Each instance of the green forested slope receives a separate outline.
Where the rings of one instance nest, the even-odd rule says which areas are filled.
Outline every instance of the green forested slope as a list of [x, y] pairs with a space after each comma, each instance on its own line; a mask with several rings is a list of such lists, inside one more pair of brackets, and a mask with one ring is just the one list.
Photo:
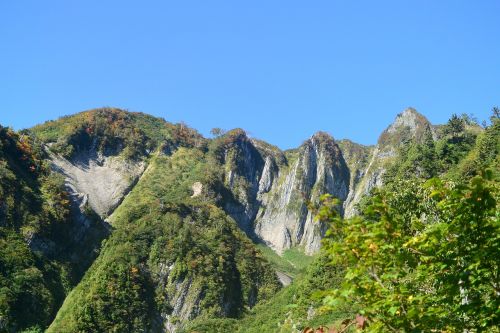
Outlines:
[[83, 209], [83, 216], [77, 202], [73, 204], [64, 182], [63, 176], [50, 170], [51, 160], [42, 145], [50, 146], [51, 151], [70, 158], [77, 153], [93, 149], [102, 154], [119, 154], [127, 159], [145, 159], [155, 148], [168, 152], [180, 146], [204, 145], [204, 138], [183, 124], [175, 125], [145, 114], [131, 113], [116, 109], [106, 108], [88, 111], [49, 122], [19, 133], [0, 126], [0, 243], [0, 332], [17, 332], [25, 328], [42, 329], [51, 323], [67, 294], [78, 282], [98, 253], [100, 241], [109, 233], [100, 219], [88, 206]]
[[341, 283], [342, 271], [335, 267], [329, 266], [328, 259], [322, 252], [308, 267], [306, 271], [301, 275], [289, 286], [280, 291], [271, 299], [258, 305], [246, 313], [241, 320], [225, 319], [197, 319], [190, 323], [183, 332], [239, 332], [243, 333], [272, 332], [300, 332], [307, 327], [336, 323], [355, 315], [355, 311], [351, 305], [340, 307], [328, 312], [321, 311], [323, 292], [336, 287]]
[[158, 148], [170, 151], [179, 146], [201, 146], [205, 141], [201, 135], [183, 124], [172, 124], [160, 118], [137, 112], [129, 112], [114, 108], [101, 108], [82, 112], [74, 115], [59, 118], [55, 121], [48, 121], [29, 130], [40, 140], [50, 146], [51, 150], [66, 157], [70, 157], [79, 151], [87, 149], [92, 146], [102, 153], [120, 153], [127, 158], [137, 158], [148, 154]]
[[[9, 129], [0, 127], [0, 332], [16, 332], [29, 327], [44, 327], [50, 323], [69, 290], [78, 280], [85, 267], [87, 258], [73, 261], [70, 255], [84, 246], [93, 246], [93, 244], [70, 244], [69, 237], [74, 227], [70, 217], [70, 202], [61, 176], [51, 172], [46, 161], [46, 156], [41, 147], [25, 134], [18, 134]], [[91, 241], [98, 242], [98, 238]]]
[[[205, 154], [201, 150], [180, 148], [171, 156], [158, 156], [153, 159], [146, 173], [111, 218], [114, 231], [106, 243], [99, 258], [90, 269], [83, 280], [69, 296], [48, 332], [107, 331], [128, 332], [159, 328], [163, 323], [160, 314], [169, 315], [173, 311], [176, 288], [181, 288], [188, 280], [190, 287], [183, 301], [193, 308], [199, 318], [226, 317], [239, 317], [245, 308], [252, 306], [259, 300], [269, 298], [280, 288], [274, 272], [251, 243], [224, 212], [215, 205], [209, 189], [217, 181], [212, 164], [208, 166]], [[208, 189], [198, 197], [191, 198], [191, 186], [196, 182], [201, 182]], [[187, 318], [169, 318], [172, 323]], [[173, 267], [166, 273], [165, 267]]]
[[[387, 165], [382, 188], [374, 191], [359, 203], [360, 216], [344, 220], [339, 217], [337, 203], [326, 199], [319, 215], [330, 227], [325, 246], [315, 258], [306, 257], [297, 249], [286, 250], [280, 258], [262, 243], [254, 245], [251, 220], [242, 218], [259, 204], [255, 193], [259, 186], [259, 173], [269, 155], [276, 164], [290, 164], [296, 151], [284, 154], [274, 147], [248, 138], [242, 130], [234, 130], [208, 141], [183, 124], [175, 125], [151, 116], [108, 108], [89, 111], [40, 125], [22, 134], [0, 127], [0, 332], [40, 331], [50, 325], [48, 332], [140, 332], [145, 331], [226, 332], [296, 332], [308, 327], [349, 325], [354, 330], [356, 315], [363, 314], [365, 329], [373, 331], [498, 331], [498, 262], [499, 234], [498, 181], [500, 165], [500, 123], [497, 113], [483, 129], [468, 117], [453, 116], [447, 124], [438, 127], [424, 126], [417, 131], [418, 139], [394, 143], [394, 136], [384, 137], [397, 148]], [[101, 155], [122, 156], [126, 161], [146, 163], [147, 169], [132, 190], [109, 218], [110, 235], [99, 252], [99, 242], [109, 234], [102, 221], [89, 209], [84, 223], [75, 218], [73, 206], [62, 177], [50, 171], [49, 157], [42, 148], [42, 143], [69, 159], [91, 149]], [[347, 164], [361, 178], [372, 150], [344, 141], [340, 147], [351, 152]], [[290, 286], [282, 288], [277, 279], [275, 269], [296, 278]]]
[[389, 331], [414, 332], [438, 331], [445, 332], [499, 332], [500, 297], [498, 293], [498, 283], [500, 275], [500, 261], [498, 256], [500, 247], [499, 190], [498, 174], [486, 169], [480, 176], [458, 181], [442, 181], [437, 178], [425, 182], [416, 180], [398, 180], [393, 184], [399, 191], [394, 191], [390, 188], [383, 189], [368, 199], [360, 216], [343, 221], [327, 202], [321, 212], [321, 218], [329, 221], [331, 226], [322, 250], [330, 257], [330, 263], [338, 267], [345, 267], [345, 274], [340, 285], [330, 291], [324, 300], [327, 308], [334, 310], [347, 305], [354, 305], [365, 318], [366, 331], [373, 332]]
[[[219, 332], [232, 330], [238, 332], [299, 332], [306, 327], [326, 326], [341, 329], [347, 325], [353, 330], [357, 324], [355, 320], [357, 314], [363, 313], [365, 330], [374, 332], [397, 331], [425, 331], [435, 329], [447, 332], [466, 329], [476, 332], [498, 332], [500, 307], [498, 293], [500, 233], [499, 200], [500, 121], [494, 116], [484, 131], [467, 123], [466, 118], [454, 116], [441, 128], [437, 141], [425, 137], [419, 142], [409, 142], [400, 149], [394, 163], [385, 176], [386, 185], [363, 200], [360, 205], [361, 216], [346, 220], [338, 218], [335, 201], [326, 201], [319, 216], [330, 223], [330, 229], [325, 246], [307, 272], [269, 301], [257, 306], [240, 321], [217, 320], [192, 322], [190, 329], [197, 332]], [[468, 277], [468, 303], [462, 304], [459, 281]], [[426, 255], [409, 251], [408, 242], [417, 242]], [[471, 179], [490, 169], [486, 178]], [[446, 271], [446, 267], [453, 269], [453, 273], [441, 275], [440, 270]], [[440, 177], [443, 183], [437, 180], [427, 183], [431, 177]], [[469, 261], [470, 271], [463, 265], [462, 260]], [[433, 287], [438, 281], [443, 287]], [[433, 194], [431, 188], [441, 191]]]

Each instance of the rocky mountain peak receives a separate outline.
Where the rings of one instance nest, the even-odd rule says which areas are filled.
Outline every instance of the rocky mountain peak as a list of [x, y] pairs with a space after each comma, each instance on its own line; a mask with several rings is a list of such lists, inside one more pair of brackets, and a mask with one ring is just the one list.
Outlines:
[[303, 247], [307, 254], [315, 253], [319, 248], [321, 239], [326, 229], [324, 225], [314, 222], [313, 214], [307, 210], [307, 202], [316, 202], [322, 194], [329, 193], [342, 200], [346, 199], [349, 186], [349, 170], [342, 156], [340, 149], [332, 136], [324, 132], [317, 132], [309, 139], [304, 142], [296, 152], [291, 153], [287, 168], [279, 171], [279, 180], [273, 184], [268, 196], [263, 197], [263, 204], [255, 222], [255, 230], [260, 239], [279, 253], [294, 246]]
[[[383, 177], [389, 165], [394, 162], [397, 155], [398, 149], [409, 142], [422, 142], [426, 137], [429, 131], [434, 138], [435, 134], [431, 124], [426, 117], [419, 113], [413, 108], [410, 107], [397, 115], [394, 121], [380, 136], [377, 144], [371, 152], [368, 160], [366, 155], [360, 155], [362, 158], [360, 165], [364, 167], [359, 170], [352, 181], [351, 188], [345, 207], [347, 217], [353, 216], [356, 212], [355, 205], [360, 201], [363, 196], [368, 194], [372, 189], [383, 185]], [[351, 166], [353, 161], [350, 161]]]
[[223, 137], [227, 143], [240, 143], [249, 141], [249, 139], [246, 133], [243, 129], [239, 128], [235, 128], [226, 132]]
[[[344, 169], [345, 162], [342, 156], [342, 153], [338, 145], [333, 136], [323, 131], [319, 131], [314, 134], [308, 140], [303, 143], [299, 149], [301, 156], [308, 158], [312, 158], [320, 160], [329, 167], [334, 166], [339, 166]], [[311, 152], [314, 155], [310, 155]]]
[[378, 146], [381, 151], [388, 150], [386, 149], [392, 150], [401, 144], [410, 140], [420, 140], [427, 131], [432, 130], [432, 126], [425, 116], [422, 115], [413, 108], [408, 108], [403, 112], [398, 114], [393, 122], [380, 136], [378, 142]]
[[428, 120], [421, 114], [417, 112], [414, 108], [409, 107], [403, 112], [398, 114], [394, 122], [387, 128], [387, 132], [392, 133], [396, 132], [402, 128], [407, 127], [412, 131], [416, 131], [418, 127], [423, 126], [430, 124]]
[[320, 131], [318, 131], [309, 138], [303, 145], [307, 145], [310, 144], [316, 147], [323, 149], [335, 148], [336, 144], [335, 140], [332, 135], [326, 132]]
[[322, 131], [318, 131], [311, 136], [310, 141], [327, 142], [334, 142], [334, 140], [333, 136], [326, 132]]

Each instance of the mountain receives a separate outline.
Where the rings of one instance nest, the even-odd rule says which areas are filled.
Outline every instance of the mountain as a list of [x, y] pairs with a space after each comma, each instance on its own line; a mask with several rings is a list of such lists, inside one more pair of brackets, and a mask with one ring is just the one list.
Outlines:
[[74, 196], [80, 196], [83, 202], [88, 201], [89, 206], [103, 218], [109, 215], [117, 206], [144, 170], [146, 165], [145, 161], [152, 152], [158, 149], [168, 151], [183, 145], [188, 146], [201, 145], [203, 140], [199, 134], [183, 125], [173, 125], [162, 119], [139, 113], [131, 113], [116, 109], [104, 108], [63, 118], [58, 121], [50, 121], [31, 129], [32, 133], [46, 145], [54, 169], [65, 176], [68, 188]]
[[[437, 175], [454, 179], [474, 176], [483, 167], [499, 165], [498, 122], [485, 129], [463, 117], [451, 118], [449, 124], [436, 126], [411, 107], [401, 113], [381, 135], [375, 146], [364, 146], [345, 139], [340, 141], [323, 132], [317, 132], [296, 149], [284, 151], [268, 143], [248, 136], [243, 129], [220, 132], [209, 140], [184, 124], [174, 124], [153, 116], [111, 108], [101, 108], [60, 118], [17, 133], [7, 128], [0, 128], [0, 242], [4, 245], [0, 251], [0, 333], [49, 328], [47, 332], [135, 331], [174, 332], [189, 329], [209, 332], [224, 327], [242, 331], [258, 331], [258, 322], [264, 327], [295, 322], [317, 324], [322, 320], [335, 321], [343, 316], [339, 313], [324, 318], [317, 309], [321, 304], [312, 294], [340, 283], [340, 272], [328, 268], [320, 247], [329, 225], [315, 220], [313, 207], [319, 205], [322, 194], [331, 194], [339, 200], [336, 210], [339, 216], [356, 216], [376, 188], [389, 187], [397, 180], [414, 177], [426, 179]], [[286, 304], [298, 304], [294, 311], [283, 312]]]
[[353, 182], [348, 198], [345, 204], [345, 213], [346, 217], [350, 217], [356, 214], [356, 206], [364, 196], [370, 193], [373, 188], [382, 186], [384, 182], [383, 177], [389, 166], [394, 163], [398, 155], [398, 151], [401, 147], [410, 143], [418, 142], [422, 142], [427, 134], [435, 138], [435, 134], [432, 126], [428, 120], [422, 115], [412, 108], [408, 108], [403, 112], [398, 114], [394, 122], [384, 130], [374, 148], [370, 151], [366, 160], [367, 152], [366, 148], [357, 146], [357, 153], [352, 153], [352, 144], [345, 147], [351, 151], [350, 155], [354, 157], [352, 163], [359, 164], [353, 168], [359, 168], [358, 175]]
[[53, 319], [68, 292], [76, 285], [98, 254], [101, 242], [110, 233], [100, 218], [90, 210], [81, 209], [64, 185], [64, 178], [58, 174], [51, 171], [48, 164], [49, 156], [38, 142], [25, 133], [18, 133], [0, 126], [0, 331], [19, 331], [23, 328], [39, 325], [41, 327], [47, 326]]
[[[260, 256], [251, 243], [224, 212], [215, 205], [209, 190], [210, 166], [201, 150], [180, 148], [170, 156], [159, 155], [154, 157], [140, 180], [109, 219], [114, 231], [103, 248], [101, 254], [82, 281], [68, 297], [48, 332], [73, 331], [101, 331], [174, 330], [182, 323], [195, 317], [237, 317], [245, 307], [251, 307], [259, 300], [270, 297], [280, 286], [274, 271]], [[201, 181], [208, 191], [192, 198], [191, 185]]]
[[325, 133], [316, 133], [295, 151], [281, 152], [278, 148], [257, 140], [249, 139], [243, 130], [234, 130], [215, 140], [220, 161], [224, 167], [224, 181], [229, 191], [229, 198], [224, 201], [224, 209], [252, 239], [265, 243], [279, 253], [294, 247], [301, 247], [310, 255], [319, 249], [321, 238], [325, 228], [313, 222], [313, 217], [307, 210], [308, 201], [317, 201], [321, 194], [330, 193], [346, 199], [349, 185], [349, 172], [344, 162], [339, 148], [332, 137]]
[[329, 193], [344, 201], [347, 197], [349, 189], [349, 171], [338, 146], [333, 138], [329, 134], [318, 132], [300, 146], [297, 150], [288, 154], [287, 167], [276, 170], [279, 176], [272, 182], [268, 192], [262, 199], [262, 205], [255, 222], [255, 233], [267, 244], [279, 253], [292, 247], [302, 247], [308, 255], [317, 252], [320, 246], [320, 241], [326, 229], [324, 225], [315, 222], [312, 214], [307, 207], [308, 202], [317, 202], [322, 194]]

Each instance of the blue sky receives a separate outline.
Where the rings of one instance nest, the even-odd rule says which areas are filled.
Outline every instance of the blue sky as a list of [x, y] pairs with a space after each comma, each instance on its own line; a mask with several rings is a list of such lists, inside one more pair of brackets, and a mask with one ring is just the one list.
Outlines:
[[444, 123], [452, 113], [473, 113], [480, 119], [488, 119], [492, 106], [500, 104], [500, 1], [292, 1], [189, 1], [66, 1], [1, 1], [0, 9], [0, 124], [21, 129], [49, 119], [100, 106], [114, 106], [153, 114], [174, 122], [183, 121], [207, 135], [212, 127], [231, 128], [242, 127], [252, 135], [284, 148], [297, 146], [317, 130], [325, 130], [337, 138], [349, 138], [364, 144], [375, 143], [380, 132], [407, 106], [413, 106], [435, 123]]

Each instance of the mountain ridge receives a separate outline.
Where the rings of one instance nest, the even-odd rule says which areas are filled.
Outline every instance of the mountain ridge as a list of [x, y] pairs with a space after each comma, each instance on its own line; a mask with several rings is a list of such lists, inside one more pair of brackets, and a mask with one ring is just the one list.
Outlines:
[[[79, 160], [74, 155], [87, 145], [87, 151], [80, 152], [88, 161], [85, 170], [90, 177], [98, 175], [98, 170], [108, 175], [108, 179], [101, 179], [105, 185], [107, 180], [117, 178], [107, 188], [121, 188], [107, 208], [98, 208], [98, 214], [104, 217], [109, 214], [144, 169], [144, 163], [150, 154], [157, 150], [168, 155], [179, 146], [186, 145], [192, 147], [197, 146], [204, 150], [210, 150], [209, 142], [217, 142], [216, 154], [225, 166], [224, 181], [232, 194], [233, 200], [226, 200], [225, 209], [251, 238], [261, 240], [280, 253], [294, 246], [301, 246], [309, 255], [317, 251], [325, 228], [313, 224], [312, 216], [306, 216], [308, 201], [317, 201], [320, 195], [328, 192], [338, 197], [343, 203], [341, 213], [352, 216], [359, 201], [375, 187], [381, 187], [387, 161], [395, 156], [399, 145], [406, 140], [418, 140], [427, 129], [433, 133], [432, 126], [425, 117], [412, 108], [408, 108], [398, 115], [382, 134], [374, 148], [353, 143], [349, 147], [357, 147], [359, 153], [349, 155], [351, 171], [343, 159], [345, 154], [331, 135], [321, 131], [315, 133], [297, 148], [285, 151], [264, 141], [250, 138], [243, 129], [232, 129], [208, 140], [184, 124], [172, 124], [164, 120], [142, 113], [133, 113], [113, 108], [104, 108], [81, 112], [72, 116], [67, 116], [33, 127], [31, 131], [48, 145], [50, 149], [74, 160]], [[53, 158], [54, 166], [67, 175], [83, 169], [72, 163], [66, 163], [60, 158]], [[270, 197], [280, 191], [277, 182], [288, 182], [283, 193], [286, 202], [278, 203]], [[104, 198], [95, 190], [89, 200], [95, 211], [98, 202], [102, 203]], [[80, 189], [73, 180], [70, 187], [82, 195], [88, 195], [85, 189]], [[298, 169], [306, 171], [305, 179], [295, 181]], [[325, 174], [330, 181], [321, 180], [316, 184], [315, 178], [318, 173], [321, 179]], [[54, 136], [58, 127], [64, 128], [58, 138]], [[143, 161], [137, 168], [137, 163], [127, 163], [129, 159]], [[332, 171], [338, 161], [343, 171]], [[76, 135], [85, 145], [74, 144]], [[280, 211], [280, 216], [273, 214], [272, 209]], [[319, 188], [319, 192], [312, 194], [313, 188]], [[126, 173], [116, 171], [137, 169]], [[300, 158], [305, 155], [309, 156], [307, 161]], [[110, 158], [119, 154], [122, 159]], [[293, 215], [282, 215], [285, 210]], [[88, 154], [94, 154], [94, 158], [90, 160]], [[322, 159], [316, 169], [318, 158]], [[133, 138], [126, 138], [132, 132]], [[75, 123], [71, 129], [68, 124]], [[125, 177], [128, 181], [119, 181]]]
[[[24, 324], [16, 316], [0, 314], [0, 331], [7, 326], [12, 331], [35, 324], [45, 328], [52, 321], [49, 332], [70, 331], [178, 331], [195, 319], [201, 322], [213, 317], [237, 320], [290, 283], [292, 279], [322, 279], [317, 273], [303, 276], [302, 263], [311, 262], [305, 256], [318, 255], [328, 224], [314, 221], [314, 213], [310, 208], [318, 205], [323, 193], [338, 197], [337, 213], [346, 217], [356, 215], [372, 191], [406, 175], [428, 178], [455, 170], [469, 174], [477, 172], [476, 161], [493, 161], [496, 153], [485, 154], [476, 145], [493, 146], [497, 137], [494, 126], [485, 130], [454, 115], [446, 125], [433, 125], [413, 108], [406, 109], [382, 132], [376, 146], [363, 146], [347, 139], [337, 140], [326, 132], [316, 132], [297, 148], [284, 150], [248, 135], [244, 130], [214, 131], [214, 138], [206, 138], [185, 124], [176, 124], [142, 113], [131, 113], [111, 107], [81, 112], [39, 125], [18, 134], [3, 128], [0, 162], [1, 190], [26, 186], [12, 181], [12, 175], [42, 184], [30, 187], [41, 194], [36, 200], [47, 212], [33, 211], [35, 218], [26, 219], [19, 214], [20, 227], [10, 225], [8, 214], [14, 206], [0, 206], [0, 242], [5, 235], [15, 235], [19, 239], [12, 246], [26, 247], [40, 260], [48, 260], [62, 268], [52, 274], [63, 281], [66, 262], [70, 262], [68, 272], [76, 277], [65, 287], [42, 280], [36, 282], [57, 296], [50, 313], [40, 314]], [[35, 223], [38, 215], [56, 234], [51, 234]], [[35, 294], [29, 301], [47, 304], [43, 295]], [[123, 309], [128, 303], [137, 305], [137, 312], [128, 312]], [[33, 264], [41, 274], [48, 274], [46, 268]], [[46, 214], [60, 214], [52, 221], [46, 219]], [[9, 299], [24, 299], [21, 293]], [[9, 302], [4, 308], [15, 309]], [[14, 195], [8, 202], [17, 203]], [[63, 234], [65, 241], [57, 239]]]

